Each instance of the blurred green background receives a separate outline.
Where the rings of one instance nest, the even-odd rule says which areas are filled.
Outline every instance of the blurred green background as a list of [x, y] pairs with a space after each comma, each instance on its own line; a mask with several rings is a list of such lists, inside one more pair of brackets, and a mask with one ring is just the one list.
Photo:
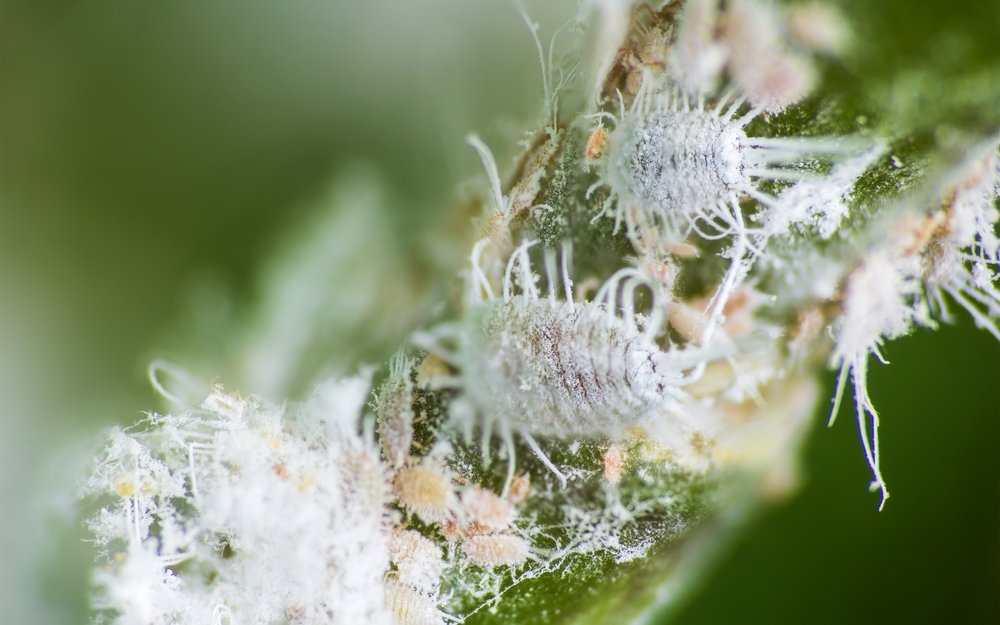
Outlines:
[[[228, 383], [239, 377], [221, 369], [234, 352], [227, 332], [268, 292], [259, 277], [288, 232], [331, 210], [331, 178], [378, 180], [389, 224], [365, 249], [376, 259], [396, 259], [381, 289], [412, 286], [415, 313], [405, 313], [407, 298], [370, 312], [387, 346], [402, 339], [425, 312], [418, 292], [435, 292], [459, 268], [470, 232], [461, 188], [481, 167], [462, 137], [471, 130], [482, 133], [504, 164], [539, 112], [541, 88], [533, 46], [511, 3], [458, 0], [297, 2], [59, 2], [3, 0], [0, 18], [0, 432], [0, 611], [4, 623], [86, 623], [87, 549], [74, 517], [73, 492], [98, 431], [112, 423], [129, 423], [156, 405], [143, 371], [151, 357], [166, 356]], [[765, 509], [721, 560], [703, 588], [678, 614], [679, 623], [1000, 623], [1000, 346], [966, 321], [933, 334], [923, 330], [886, 348], [891, 367], [874, 366], [870, 385], [883, 419], [883, 463], [894, 498], [877, 514], [855, 428], [846, 414], [832, 431], [817, 426], [806, 449], [806, 484], [792, 501]], [[842, 4], [857, 33], [858, 47], [837, 74], [888, 116], [939, 134], [969, 124], [996, 123], [1000, 66], [1000, 4], [990, 0], [954, 4], [850, 1]], [[530, 2], [531, 14], [549, 33], [573, 15], [576, 1]], [[353, 356], [385, 360], [388, 348], [376, 342]]]

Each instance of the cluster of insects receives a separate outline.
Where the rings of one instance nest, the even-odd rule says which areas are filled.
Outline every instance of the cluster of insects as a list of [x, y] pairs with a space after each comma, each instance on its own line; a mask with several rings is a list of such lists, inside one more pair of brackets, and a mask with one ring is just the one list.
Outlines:
[[[883, 503], [888, 495], [880, 460], [879, 417], [867, 387], [867, 368], [888, 340], [948, 318], [955, 304], [1000, 341], [999, 238], [1000, 138], [994, 133], [941, 169], [931, 183], [880, 205], [861, 205], [852, 194], [897, 162], [890, 141], [867, 135], [859, 123], [811, 124], [801, 137], [789, 134], [788, 115], [800, 113], [821, 77], [819, 58], [834, 59], [846, 49], [849, 29], [836, 11], [817, 3], [778, 7], [766, 0], [592, 3], [600, 13], [594, 75], [569, 120], [561, 119], [560, 95], [577, 75], [576, 66], [557, 65], [521, 6], [542, 63], [544, 126], [528, 138], [507, 182], [484, 141], [470, 136], [490, 184], [461, 294], [443, 308], [450, 319], [417, 332], [392, 360], [366, 415], [369, 375], [320, 384], [307, 402], [278, 405], [226, 393], [158, 360], [149, 368], [152, 385], [179, 411], [148, 417], [148, 431], [115, 431], [87, 486], [115, 499], [89, 523], [109, 566], [95, 572], [108, 613], [123, 623], [380, 623], [386, 625], [444, 625], [503, 613], [513, 622], [550, 622], [567, 614], [534, 609], [549, 587], [532, 581], [555, 572], [566, 594], [610, 589], [621, 571], [719, 510], [732, 483], [759, 496], [787, 493], [795, 481], [794, 455], [815, 404], [815, 370], [823, 362], [838, 373], [830, 422], [851, 386], [864, 455]], [[510, 609], [500, 601], [519, 585], [524, 591]]]
[[[867, 359], [884, 342], [920, 322], [925, 288], [937, 310], [946, 310], [941, 294], [946, 292], [996, 335], [997, 296], [990, 280], [997, 262], [991, 189], [996, 179], [995, 140], [989, 157], [950, 189], [951, 208], [928, 219], [920, 241], [873, 248], [833, 278], [831, 288], [817, 286], [803, 297], [816, 300], [782, 325], [759, 314], [772, 298], [758, 290], [757, 265], [778, 268], [793, 261], [768, 252], [775, 239], [833, 239], [852, 216], [852, 190], [866, 173], [882, 164], [889, 144], [871, 136], [788, 136], [774, 133], [767, 121], [808, 97], [818, 79], [812, 56], [835, 56], [843, 51], [848, 32], [839, 14], [820, 5], [794, 6], [783, 12], [756, 0], [690, 0], [681, 7], [633, 11], [626, 44], [612, 59], [590, 107], [572, 125], [559, 125], [550, 89], [551, 53], [542, 70], [551, 125], [529, 142], [514, 183], [504, 186], [488, 146], [470, 137], [490, 180], [490, 200], [480, 238], [472, 248], [460, 320], [415, 334], [413, 342], [441, 367], [431, 386], [451, 397], [441, 433], [479, 434], [484, 467], [490, 464], [497, 439], [508, 464], [498, 501], [504, 501], [518, 477], [517, 449], [523, 444], [564, 490], [579, 473], [572, 463], [551, 458], [546, 445], [578, 439], [606, 441], [599, 471], [607, 485], [617, 484], [626, 470], [623, 449], [638, 436], [664, 449], [673, 465], [702, 470], [741, 455], [753, 444], [731, 442], [749, 425], [747, 401], [761, 405], [808, 351], [833, 336], [830, 364], [841, 371], [834, 403], [835, 414], [848, 376], [852, 377], [863, 446], [877, 487], [887, 496], [879, 462], [876, 414], [864, 384]], [[602, 280], [594, 274], [575, 284], [574, 232], [554, 248], [531, 239], [533, 211], [567, 215], [585, 205], [596, 206], [586, 228], [623, 235], [634, 253]], [[439, 515], [459, 502], [446, 484], [420, 491], [440, 509], [435, 513], [401, 493], [401, 501], [424, 520], [442, 524], [444, 535], [461, 540], [467, 558], [482, 564], [509, 565], [526, 561], [532, 547], [514, 534], [455, 532], [455, 522]], [[396, 466], [411, 434], [397, 420], [405, 408], [379, 420], [396, 449], [385, 456]], [[723, 268], [700, 274], [701, 294], [677, 287], [691, 267], [711, 255], [723, 259]], [[578, 170], [567, 175], [580, 187], [575, 196], [546, 189], [555, 168], [574, 159]], [[395, 371], [382, 394], [402, 387]], [[566, 137], [582, 130], [586, 140], [573, 142]], [[427, 468], [403, 467], [415, 477]]]
[[[598, 97], [579, 123], [592, 125], [573, 174], [580, 185], [596, 170], [597, 178], [581, 187], [585, 202], [596, 192], [603, 197], [589, 227], [623, 233], [636, 255], [602, 279], [574, 283], [573, 238], [554, 249], [537, 245], [524, 225], [534, 210], [568, 211], [570, 206], [540, 206], [550, 169], [561, 156], [569, 130], [556, 120], [530, 144], [516, 181], [505, 188], [488, 147], [475, 137], [469, 139], [485, 166], [492, 190], [480, 237], [471, 252], [461, 319], [415, 334], [413, 342], [436, 367], [424, 387], [449, 397], [443, 421], [435, 426], [438, 438], [480, 436], [483, 466], [490, 466], [496, 439], [507, 462], [499, 494], [473, 485], [457, 486], [455, 468], [429, 452], [413, 456], [415, 370], [424, 366], [398, 355], [377, 399], [378, 427], [384, 458], [393, 469], [393, 493], [403, 512], [433, 529], [440, 542], [433, 561], [458, 546], [465, 561], [489, 568], [519, 567], [535, 559], [542, 570], [560, 549], [551, 549], [548, 558], [517, 529], [515, 501], [521, 500], [517, 451], [523, 444], [548, 471], [557, 492], [582, 475], [577, 468], [549, 457], [547, 441], [606, 440], [598, 465], [604, 483], [613, 488], [628, 469], [624, 450], [637, 434], [654, 439], [675, 466], [710, 467], [725, 411], [706, 401], [706, 383], [721, 368], [744, 368], [735, 340], [734, 319], [752, 319], [754, 299], [743, 283], [771, 233], [747, 217], [782, 210], [781, 189], [823, 184], [842, 196], [865, 167], [854, 167], [850, 175], [833, 176], [830, 168], [868, 153], [871, 146], [855, 139], [753, 136], [746, 130], [751, 123], [806, 96], [812, 73], [800, 46], [793, 48], [782, 29], [769, 22], [753, 25], [756, 7], [733, 1], [726, 31], [719, 36], [715, 2], [690, 0], [680, 14], [677, 29], [642, 28], [641, 53], [623, 55], [616, 66], [625, 72], [610, 97]], [[674, 291], [681, 263], [719, 246], [730, 265], [698, 307]], [[403, 622], [422, 622], [415, 594], [432, 601], [439, 589], [407, 582], [406, 567], [395, 560], [393, 579], [406, 607]], [[610, 529], [603, 540], [568, 540], [567, 545], [610, 545], [619, 539]], [[547, 102], [555, 100], [548, 86], [552, 65], [542, 62]], [[599, 516], [575, 526], [575, 531], [593, 534]], [[746, 64], [743, 46], [753, 48], [761, 63]], [[770, 28], [763, 44], [745, 31]], [[720, 74], [727, 67], [731, 74], [727, 89], [719, 91]], [[827, 169], [801, 167], [810, 158]]]
[[[531, 240], [515, 244], [520, 216], [539, 190], [560, 134], [553, 129], [529, 153], [521, 181], [506, 196], [489, 149], [476, 138], [469, 140], [483, 159], [491, 184], [491, 204], [484, 236], [471, 250], [465, 320], [417, 335], [416, 344], [443, 359], [454, 372], [439, 382], [461, 393], [451, 410], [452, 422], [465, 431], [479, 427], [484, 441], [484, 458], [493, 432], [504, 442], [510, 464], [507, 480], [515, 473], [514, 438], [519, 436], [565, 487], [566, 475], [549, 459], [535, 437], [597, 436], [614, 440], [652, 420], [659, 424], [650, 431], [677, 431], [709, 441], [713, 420], [684, 388], [697, 382], [711, 363], [736, 357], [724, 323], [731, 302], [773, 232], [750, 222], [750, 217], [786, 212], [791, 198], [820, 193], [842, 198], [872, 159], [872, 142], [854, 138], [749, 136], [745, 128], [763, 115], [778, 112], [808, 95], [812, 72], [801, 42], [795, 43], [772, 9], [749, 2], [732, 2], [721, 30], [716, 2], [690, 0], [679, 13], [677, 29], [639, 28], [638, 53], [621, 57], [626, 76], [611, 97], [597, 99], [595, 110], [580, 119], [596, 121], [580, 157], [581, 169], [597, 168], [598, 176], [585, 195], [607, 188], [593, 228], [606, 228], [602, 215], [610, 216], [615, 232], [623, 227], [636, 255], [633, 263], [616, 271], [588, 298], [573, 288], [572, 242], [564, 242], [561, 255], [550, 249], [543, 251], [544, 277], [532, 270]], [[694, 311], [696, 334], [688, 327], [667, 327], [687, 306], [672, 289], [682, 261], [721, 243], [729, 264], [703, 311]], [[728, 88], [720, 89], [722, 70], [729, 71]], [[826, 171], [804, 166], [806, 162], [826, 165]], [[729, 62], [707, 63], [709, 56]], [[842, 163], [854, 163], [846, 175]]]

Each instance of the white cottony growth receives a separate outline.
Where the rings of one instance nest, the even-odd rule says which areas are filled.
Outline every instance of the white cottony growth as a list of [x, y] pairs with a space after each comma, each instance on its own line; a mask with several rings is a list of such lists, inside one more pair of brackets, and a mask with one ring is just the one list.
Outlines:
[[836, 417], [848, 374], [853, 382], [856, 412], [865, 454], [882, 497], [881, 507], [889, 495], [881, 471], [879, 460], [879, 417], [869, 396], [866, 383], [869, 354], [884, 362], [879, 349], [886, 340], [898, 337], [908, 332], [915, 318], [914, 302], [919, 291], [919, 282], [916, 277], [919, 269], [918, 258], [904, 256], [893, 258], [891, 251], [879, 250], [868, 255], [848, 277], [844, 295], [843, 310], [835, 328], [835, 344], [830, 363], [840, 371], [830, 422]]
[[859, 177], [883, 154], [884, 146], [879, 142], [875, 147], [856, 157], [847, 159], [835, 165], [827, 176], [803, 180], [784, 190], [776, 197], [776, 202], [767, 207], [761, 219], [765, 235], [770, 236], [787, 234], [794, 229], [812, 229], [823, 239], [829, 239], [837, 230], [848, 213], [850, 196]]
[[[625, 221], [633, 235], [643, 237], [643, 230], [655, 223], [666, 230], [668, 240], [681, 240], [695, 233], [711, 239], [723, 236], [745, 237], [749, 231], [743, 224], [737, 199], [750, 197], [790, 222], [801, 221], [812, 215], [823, 217], [821, 225], [830, 224], [844, 212], [838, 205], [858, 177], [879, 153], [860, 149], [857, 141], [841, 138], [749, 137], [743, 129], [758, 113], [752, 110], [740, 119], [732, 120], [740, 101], [735, 102], [721, 115], [722, 100], [714, 111], [688, 110], [683, 103], [659, 112], [623, 118], [612, 135], [605, 176], [619, 203], [615, 218]], [[819, 157], [835, 161], [849, 155], [824, 178], [797, 168], [806, 159]], [[759, 189], [757, 180], [790, 181], [799, 183], [776, 199]], [[807, 213], [800, 217], [795, 212]]]
[[389, 564], [389, 534], [386, 517], [387, 483], [374, 442], [360, 435], [359, 418], [370, 384], [367, 376], [321, 385], [304, 405], [284, 408], [226, 394], [218, 387], [199, 408], [168, 415], [152, 415], [145, 430], [131, 434], [115, 431], [86, 488], [91, 495], [110, 494], [116, 499], [96, 514], [90, 526], [108, 561], [97, 575], [98, 593], [95, 603], [120, 625], [231, 623], [262, 624], [291, 621], [298, 623], [394, 623], [381, 591]]
[[400, 582], [417, 590], [430, 594], [436, 593], [440, 582], [440, 576], [443, 566], [440, 547], [432, 541], [416, 531], [407, 529], [398, 529], [393, 532], [389, 545], [391, 559], [396, 568], [396, 577]]
[[191, 619], [192, 624], [199, 617], [205, 618], [210, 615], [196, 606], [185, 605], [180, 579], [167, 567], [168, 563], [158, 554], [155, 545], [149, 543], [131, 547], [119, 557], [115, 568], [100, 569], [95, 572], [94, 581], [106, 590], [95, 602], [95, 608], [113, 610], [119, 613], [118, 622], [123, 623], [150, 624], [172, 623], [175, 617]]
[[913, 323], [933, 325], [929, 308], [945, 319], [949, 318], [944, 294], [948, 294], [971, 314], [976, 323], [1000, 339], [997, 320], [1000, 315], [1000, 292], [994, 286], [1000, 251], [996, 228], [1000, 215], [995, 205], [1000, 170], [998, 166], [996, 138], [991, 138], [945, 177], [945, 184], [932, 188], [925, 200], [929, 205], [907, 210], [890, 222], [892, 227], [888, 237], [862, 257], [860, 264], [848, 272], [843, 289], [842, 310], [833, 327], [835, 343], [829, 363], [840, 370], [830, 422], [835, 419], [849, 376], [853, 384], [855, 405], [864, 451], [884, 503], [888, 494], [879, 463], [878, 415], [867, 390], [867, 367], [870, 354], [884, 362], [879, 349], [885, 341], [907, 334]]
[[862, 354], [877, 353], [879, 346], [886, 340], [900, 336], [908, 331], [913, 317], [911, 298], [917, 293], [919, 286], [915, 279], [915, 259], [894, 259], [886, 251], [879, 251], [869, 255], [849, 276], [844, 296], [844, 309], [836, 330], [836, 344], [832, 357], [835, 362], [841, 363], [853, 361]]
[[997, 139], [993, 138], [977, 149], [952, 172], [950, 184], [946, 186], [943, 193], [945, 201], [951, 200], [941, 220], [940, 231], [932, 241], [925, 255], [925, 280], [930, 301], [945, 319], [950, 318], [943, 294], [947, 293], [972, 316], [977, 325], [986, 329], [1000, 341], [1000, 328], [997, 321], [1000, 316], [1000, 292], [995, 285], [1000, 264], [1000, 239], [997, 235], [997, 228], [1000, 218], [995, 202], [1000, 193], [1000, 163]]

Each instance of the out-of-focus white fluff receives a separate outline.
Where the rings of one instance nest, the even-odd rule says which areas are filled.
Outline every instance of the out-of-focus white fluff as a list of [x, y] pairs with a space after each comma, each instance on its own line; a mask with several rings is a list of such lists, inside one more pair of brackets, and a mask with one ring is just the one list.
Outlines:
[[393, 623], [384, 601], [385, 574], [389, 567], [389, 531], [385, 516], [388, 495], [387, 482], [374, 442], [360, 433], [360, 413], [370, 385], [367, 375], [320, 385], [309, 401], [297, 406], [275, 406], [227, 394], [218, 386], [199, 408], [174, 414], [150, 416], [148, 429], [133, 434], [116, 429], [88, 484], [89, 494], [113, 493], [117, 500], [100, 510], [89, 524], [108, 562], [96, 575], [99, 593], [96, 603], [109, 621], [123, 625], [180, 624], [265, 624], [289, 620], [298, 623]]

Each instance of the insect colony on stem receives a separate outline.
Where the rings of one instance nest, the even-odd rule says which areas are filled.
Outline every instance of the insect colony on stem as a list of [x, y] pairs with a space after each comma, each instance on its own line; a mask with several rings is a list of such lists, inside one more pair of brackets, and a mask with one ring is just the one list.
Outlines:
[[[196, 558], [257, 584], [247, 607], [234, 599], [234, 584], [219, 582], [210, 602], [199, 596], [184, 606], [193, 622], [236, 620], [236, 613], [274, 620], [330, 619], [330, 596], [340, 604], [333, 621], [434, 625], [463, 619], [493, 605], [516, 584], [571, 565], [573, 556], [601, 551], [618, 564], [643, 556], [653, 544], [684, 531], [692, 504], [673, 480], [697, 479], [730, 466], [767, 470], [760, 490], [781, 493], [795, 480], [788, 457], [809, 415], [814, 387], [803, 369], [818, 352], [839, 373], [831, 421], [851, 380], [864, 453], [884, 502], [888, 494], [881, 470], [877, 415], [866, 385], [867, 364], [886, 341], [947, 315], [950, 298], [999, 339], [1000, 293], [994, 286], [1000, 253], [994, 200], [1000, 173], [995, 135], [941, 178], [936, 186], [891, 206], [872, 240], [847, 240], [855, 248], [836, 256], [843, 224], [854, 221], [852, 191], [888, 150], [886, 142], [864, 136], [780, 136], [772, 117], [808, 96], [817, 79], [809, 56], [842, 51], [847, 31], [837, 14], [816, 5], [779, 10], [759, 0], [687, 0], [673, 25], [622, 26], [626, 46], [618, 47], [589, 107], [572, 126], [559, 126], [557, 94], [572, 72], [555, 81], [551, 51], [546, 56], [529, 21], [543, 67], [546, 127], [533, 136], [506, 195], [493, 155], [481, 139], [470, 137], [489, 178], [489, 194], [456, 319], [413, 334], [422, 357], [400, 350], [373, 401], [374, 424], [360, 418], [368, 378], [321, 387], [295, 418], [279, 408], [215, 391], [198, 408], [156, 418], [149, 435], [116, 434], [91, 482], [118, 495], [118, 517], [108, 511], [92, 522], [99, 540], [126, 544], [128, 566], [108, 574], [110, 590], [129, 588], [133, 569], [155, 592], [107, 600], [139, 623], [175, 613], [179, 589], [170, 565]], [[607, 272], [573, 260], [593, 232], [629, 247]], [[577, 230], [557, 240], [532, 230], [532, 217], [543, 211], [564, 215], [586, 208]], [[577, 197], [547, 193], [561, 162], [572, 164]], [[280, 554], [301, 549], [302, 535], [328, 551], [309, 549], [301, 581]], [[256, 561], [283, 572], [287, 583], [256, 574]], [[541, 463], [539, 468], [517, 458], [522, 445]], [[202, 515], [182, 521], [177, 501]], [[173, 403], [182, 403], [152, 375], [156, 387]], [[791, 313], [776, 312], [791, 292]], [[835, 252], [815, 251], [819, 240]]]
[[[675, 32], [651, 29], [627, 63], [626, 95], [618, 88], [587, 117], [595, 122], [579, 156], [598, 175], [585, 197], [603, 190], [604, 200], [590, 225], [600, 229], [605, 218], [624, 231], [636, 254], [631, 266], [620, 269], [589, 300], [573, 294], [571, 247], [564, 244], [558, 272], [554, 250], [544, 251], [545, 279], [535, 275], [528, 256], [532, 241], [512, 242], [516, 213], [502, 191], [493, 156], [478, 138], [469, 139], [482, 158], [491, 182], [491, 230], [471, 249], [466, 323], [419, 335], [418, 345], [442, 356], [457, 371], [447, 383], [462, 392], [451, 408], [452, 422], [469, 433], [479, 426], [484, 458], [489, 458], [491, 434], [498, 433], [508, 453], [508, 481], [515, 471], [514, 438], [519, 436], [565, 487], [566, 475], [548, 458], [537, 438], [605, 437], [614, 441], [640, 430], [679, 452], [675, 438], [713, 441], [721, 422], [718, 402], [704, 396], [702, 377], [728, 367], [733, 388], [716, 397], [759, 397], [757, 389], [788, 369], [780, 354], [748, 348], [754, 336], [784, 331], [754, 316], [767, 300], [755, 290], [754, 266], [777, 268], [789, 261], [768, 251], [772, 240], [809, 236], [833, 240], [850, 214], [851, 194], [858, 181], [887, 152], [885, 140], [861, 136], [770, 136], [766, 120], [808, 96], [817, 78], [807, 55], [842, 51], [847, 32], [838, 15], [822, 8], [794, 7], [785, 20], [772, 5], [751, 0], [732, 0], [722, 13], [714, 0], [691, 0], [682, 7]], [[879, 463], [877, 417], [864, 383], [867, 360], [884, 340], [906, 333], [914, 322], [927, 323], [926, 301], [946, 315], [942, 293], [947, 293], [997, 336], [997, 291], [992, 286], [996, 263], [992, 194], [996, 173], [994, 139], [990, 164], [978, 163], [955, 188], [947, 234], [929, 235], [917, 254], [872, 251], [834, 282], [831, 294], [837, 312], [812, 320], [835, 339], [830, 364], [841, 371], [834, 402], [835, 414], [848, 376], [852, 377], [862, 443], [876, 486], [888, 497]], [[678, 298], [673, 288], [682, 261], [711, 250], [729, 262], [701, 311]], [[518, 187], [519, 211], [557, 207], [525, 203], [533, 195]], [[801, 351], [804, 339], [793, 324], [787, 350]], [[559, 133], [550, 130], [544, 158], [558, 150]], [[733, 333], [733, 314], [745, 320], [739, 333]], [[639, 299], [647, 303], [642, 314], [635, 309]]]
[[[490, 228], [471, 250], [466, 321], [416, 335], [416, 343], [447, 361], [458, 372], [440, 383], [462, 391], [450, 410], [453, 423], [469, 434], [479, 426], [484, 457], [488, 459], [491, 435], [497, 432], [508, 451], [508, 481], [515, 473], [514, 437], [519, 435], [564, 486], [567, 478], [548, 458], [534, 437], [569, 438], [575, 436], [624, 437], [631, 427], [658, 421], [647, 433], [683, 432], [682, 441], [717, 428], [711, 409], [700, 405], [683, 389], [699, 380], [711, 363], [726, 359], [735, 367], [734, 347], [715, 339], [730, 302], [773, 233], [748, 222], [745, 203], [755, 202], [761, 210], [748, 213], [752, 217], [785, 212], [782, 197], [762, 188], [760, 181], [825, 190], [836, 199], [843, 196], [872, 160], [872, 142], [842, 138], [749, 137], [744, 128], [764, 113], [776, 113], [806, 95], [806, 68], [798, 54], [788, 53], [777, 26], [740, 26], [737, 15], [745, 3], [733, 3], [725, 42], [704, 38], [715, 13], [714, 3], [695, 0], [686, 4], [675, 39], [681, 66], [656, 75], [642, 68], [630, 106], [617, 91], [617, 116], [601, 109], [590, 117], [598, 121], [581, 155], [600, 172], [588, 195], [601, 186], [609, 189], [602, 213], [614, 219], [616, 230], [623, 225], [637, 255], [636, 263], [613, 274], [589, 300], [573, 296], [571, 245], [563, 245], [561, 259], [551, 250], [544, 251], [545, 287], [540, 289], [528, 255], [533, 243], [509, 244], [514, 218], [512, 197], [503, 195], [496, 166], [487, 147], [475, 137], [469, 140], [484, 162], [491, 188]], [[701, 330], [680, 345], [672, 344], [667, 323], [675, 304], [671, 290], [676, 259], [695, 256], [701, 242], [729, 241], [722, 253], [731, 262], [696, 324]], [[718, 96], [713, 89], [724, 63], [705, 61], [709, 57], [725, 60], [728, 46], [752, 46], [762, 65], [748, 65], [737, 49], [728, 52], [735, 83]], [[819, 157], [835, 167], [828, 175], [800, 168], [805, 159]], [[766, 31], [771, 40], [746, 42], [745, 27]], [[837, 165], [865, 160], [845, 174]], [[643, 313], [635, 309], [639, 300], [648, 301]], [[678, 76], [696, 76], [695, 81], [674, 79]]]

